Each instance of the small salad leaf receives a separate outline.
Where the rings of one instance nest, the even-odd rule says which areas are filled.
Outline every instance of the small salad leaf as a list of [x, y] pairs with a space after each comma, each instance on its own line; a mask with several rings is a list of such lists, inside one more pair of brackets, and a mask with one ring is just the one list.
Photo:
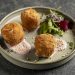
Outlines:
[[58, 25], [52, 20], [51, 20], [54, 26], [54, 27], [58, 28]]
[[50, 19], [48, 19], [48, 24], [51, 28], [52, 26], [52, 20]]
[[50, 14], [47, 15], [47, 18], [51, 18], [54, 22], [59, 22], [63, 20], [64, 19], [62, 15], [59, 14], [52, 10], [50, 10]]
[[59, 23], [60, 30], [61, 29], [64, 31], [68, 30], [68, 26], [69, 22], [68, 20], [64, 20], [60, 22]]
[[58, 28], [52, 28], [51, 34], [52, 33], [53, 34], [57, 34], [61, 36], [62, 36], [64, 32]]
[[64, 31], [63, 30], [59, 30], [58, 35], [62, 36], [64, 33]]
[[40, 25], [40, 28], [38, 30], [38, 34], [48, 33], [47, 32], [48, 30], [46, 20], [44, 23], [43, 21]]

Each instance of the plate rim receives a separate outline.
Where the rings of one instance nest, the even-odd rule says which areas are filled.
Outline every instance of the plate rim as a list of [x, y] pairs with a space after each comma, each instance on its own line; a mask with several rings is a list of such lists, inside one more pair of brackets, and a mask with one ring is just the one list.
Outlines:
[[[25, 9], [32, 8], [37, 8], [50, 9], [54, 10], [63, 14], [70, 18], [73, 22], [75, 22], [72, 17], [61, 11], [57, 9], [50, 7], [37, 6], [31, 6], [33, 7], [29, 7], [21, 8], [12, 12], [7, 15], [1, 20], [0, 25], [2, 24], [4, 20], [13, 14], [15, 14], [17, 12], [21, 11]], [[15, 58], [10, 55], [1, 47], [0, 46], [0, 50], [2, 50], [2, 52], [3, 52], [9, 56], [10, 57], [16, 60], [17, 61], [22, 62], [28, 64], [38, 64], [36, 65], [42, 64], [40, 65], [45, 64], [50, 64], [62, 61], [62, 60], [66, 59], [72, 55], [74, 52], [75, 54], [75, 49], [69, 54], [64, 57], [63, 58], [56, 61], [49, 62], [41, 63], [37, 63], [23, 60]], [[0, 32], [0, 34], [1, 34], [1, 33]]]

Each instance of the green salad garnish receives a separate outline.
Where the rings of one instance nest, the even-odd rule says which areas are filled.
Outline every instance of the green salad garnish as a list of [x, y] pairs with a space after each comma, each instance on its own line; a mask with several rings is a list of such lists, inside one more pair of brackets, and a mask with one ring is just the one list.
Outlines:
[[43, 22], [40, 24], [40, 27], [38, 31], [38, 34], [42, 34], [47, 33], [54, 34], [63, 35], [63, 31], [56, 25], [58, 24], [54, 24], [56, 23], [52, 21], [54, 20], [47, 18], [49, 19], [47, 19]]
[[43, 21], [42, 23], [41, 21], [40, 27], [38, 31], [38, 34], [50, 33], [51, 34], [57, 34], [61, 36], [62, 36], [64, 32], [68, 30], [70, 26], [70, 21], [69, 20], [64, 17], [66, 16], [64, 16], [58, 12], [57, 14], [57, 12], [50, 9], [50, 13], [47, 15], [46, 15], [44, 20]]

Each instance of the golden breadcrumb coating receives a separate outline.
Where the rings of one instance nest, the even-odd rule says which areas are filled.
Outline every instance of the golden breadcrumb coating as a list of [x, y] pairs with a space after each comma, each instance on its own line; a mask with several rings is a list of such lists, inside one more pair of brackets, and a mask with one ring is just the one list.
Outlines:
[[36, 54], [38, 57], [50, 57], [48, 56], [52, 55], [53, 51], [54, 53], [54, 49], [56, 46], [56, 41], [53, 35], [49, 34], [43, 34], [36, 36], [35, 40], [35, 44]]
[[21, 15], [22, 25], [24, 30], [32, 31], [33, 30], [37, 28], [40, 22], [40, 17], [39, 13], [35, 10], [31, 8], [30, 8], [28, 9], [27, 9], [23, 11], [22, 11]]
[[24, 37], [24, 32], [22, 26], [18, 23], [9, 23], [5, 25], [4, 26], [1, 30], [1, 34], [5, 41], [12, 46], [17, 44], [21, 42]]

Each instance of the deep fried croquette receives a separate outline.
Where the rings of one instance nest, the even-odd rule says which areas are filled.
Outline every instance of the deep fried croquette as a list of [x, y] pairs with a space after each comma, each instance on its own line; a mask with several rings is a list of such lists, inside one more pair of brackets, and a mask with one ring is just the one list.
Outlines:
[[17, 44], [21, 42], [24, 37], [24, 32], [22, 26], [18, 23], [9, 23], [5, 25], [1, 30], [1, 34], [3, 37], [5, 41], [6, 42], [12, 46]]
[[23, 10], [21, 14], [21, 18], [23, 29], [26, 30], [31, 31], [37, 28], [40, 22], [40, 17], [39, 13], [35, 10], [31, 8], [28, 9], [24, 10]]
[[56, 46], [56, 41], [53, 35], [49, 34], [43, 34], [36, 36], [35, 40], [35, 44], [36, 54], [38, 57], [47, 57], [51, 56], [54, 51], [54, 49]]

